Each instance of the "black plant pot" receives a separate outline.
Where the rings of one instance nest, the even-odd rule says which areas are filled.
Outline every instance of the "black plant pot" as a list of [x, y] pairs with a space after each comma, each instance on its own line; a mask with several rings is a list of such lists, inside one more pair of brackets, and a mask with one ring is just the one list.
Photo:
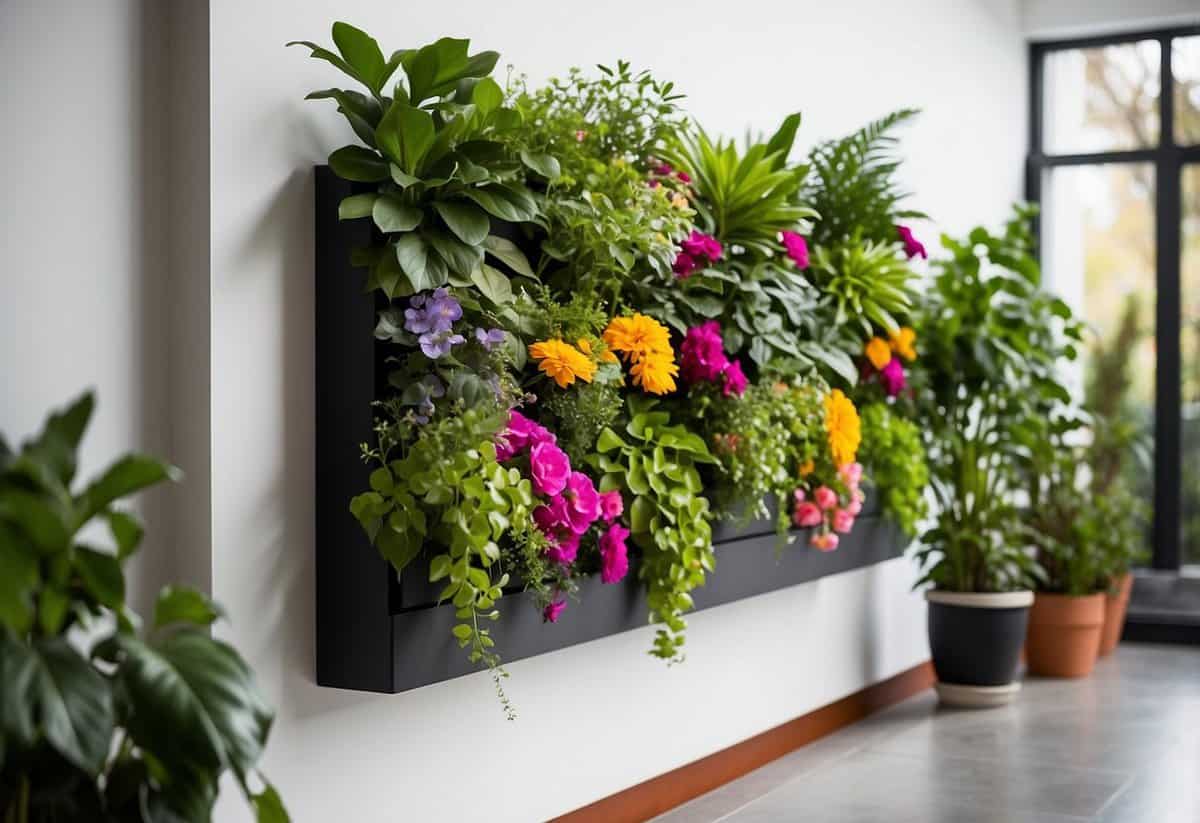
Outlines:
[[976, 708], [1004, 705], [1014, 698], [1020, 687], [1016, 679], [1033, 593], [1028, 591], [997, 593], [966, 593], [929, 590], [925, 592], [928, 603], [928, 632], [933, 664], [938, 677], [937, 689], [940, 700], [949, 705]]

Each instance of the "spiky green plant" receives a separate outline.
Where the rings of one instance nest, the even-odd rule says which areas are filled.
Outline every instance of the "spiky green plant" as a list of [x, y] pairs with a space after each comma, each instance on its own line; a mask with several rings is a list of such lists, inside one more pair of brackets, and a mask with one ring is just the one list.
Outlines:
[[814, 248], [809, 275], [819, 290], [835, 309], [834, 324], [840, 327], [847, 322], [860, 324], [868, 338], [874, 333], [873, 326], [893, 332], [900, 327], [896, 317], [906, 315], [911, 311], [913, 292], [909, 284], [914, 276], [902, 254], [898, 254], [895, 243], [869, 240], [857, 241], [857, 232], [849, 242], [836, 244], [832, 247], [818, 246]]

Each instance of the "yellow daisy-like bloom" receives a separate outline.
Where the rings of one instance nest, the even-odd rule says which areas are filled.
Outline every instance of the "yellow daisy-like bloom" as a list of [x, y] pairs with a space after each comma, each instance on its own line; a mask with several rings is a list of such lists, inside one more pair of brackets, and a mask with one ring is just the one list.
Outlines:
[[881, 370], [892, 360], [892, 350], [887, 341], [877, 336], [870, 339], [865, 346], [864, 353], [876, 370]]
[[891, 350], [904, 359], [911, 362], [917, 358], [917, 354], [913, 344], [916, 338], [915, 330], [910, 327], [902, 327], [888, 336]]
[[602, 336], [603, 341], [609, 349], [623, 354], [627, 362], [636, 362], [645, 356], [652, 353], [673, 355], [668, 329], [653, 318], [639, 314], [623, 317], [617, 317], [610, 321]]
[[854, 462], [861, 439], [861, 428], [859, 415], [852, 401], [839, 389], [834, 389], [824, 398], [826, 432], [834, 464], [840, 467]]
[[562, 340], [548, 340], [535, 343], [529, 347], [530, 356], [539, 361], [539, 369], [556, 382], [560, 388], [565, 388], [578, 379], [591, 383], [596, 371], [596, 364], [585, 354]]
[[651, 394], [662, 395], [675, 390], [676, 386], [674, 378], [678, 373], [678, 367], [674, 362], [672, 356], [658, 353], [652, 353], [641, 358], [630, 368], [634, 384]]

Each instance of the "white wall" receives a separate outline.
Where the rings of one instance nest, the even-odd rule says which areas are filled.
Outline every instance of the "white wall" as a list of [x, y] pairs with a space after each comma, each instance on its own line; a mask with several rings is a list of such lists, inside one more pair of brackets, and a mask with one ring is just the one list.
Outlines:
[[[681, 84], [690, 108], [709, 128], [733, 134], [772, 128], [788, 110], [804, 110], [803, 142], [841, 133], [899, 106], [916, 105], [927, 109], [908, 141], [907, 177], [922, 206], [950, 230], [1001, 218], [1020, 192], [1025, 129], [1025, 52], [1015, 0], [806, 3], [769, 2], [653, 4], [628, 0], [591, 4], [470, 0], [439, 8], [363, 0], [212, 0], [211, 144], [213, 589], [236, 619], [229, 636], [249, 655], [280, 714], [266, 764], [299, 821], [530, 820], [561, 813], [717, 750], [925, 660], [924, 607], [909, 591], [913, 575], [905, 560], [699, 613], [691, 620], [688, 663], [668, 669], [645, 655], [649, 631], [638, 631], [513, 664], [507, 688], [521, 715], [515, 725], [504, 722], [485, 673], [391, 697], [319, 689], [313, 684], [312, 165], [351, 137], [331, 107], [301, 101], [306, 91], [340, 82], [329, 67], [281, 45], [289, 39], [327, 40], [332, 20], [346, 19], [376, 34], [386, 49], [420, 44], [446, 34], [472, 37], [477, 48], [493, 48], [536, 81], [574, 65], [627, 58]], [[247, 819], [237, 803], [225, 798], [221, 820]]]
[[1200, 23], [1200, 9], [1195, 0], [1096, 0], [1021, 0], [1023, 28], [1030, 37], [1041, 40], [1082, 36]]

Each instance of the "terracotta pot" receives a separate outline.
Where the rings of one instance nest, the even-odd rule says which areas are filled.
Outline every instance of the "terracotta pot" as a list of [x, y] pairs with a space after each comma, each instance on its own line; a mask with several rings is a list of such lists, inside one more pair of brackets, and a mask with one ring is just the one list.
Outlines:
[[1105, 614], [1099, 655], [1106, 656], [1114, 651], [1118, 644], [1122, 633], [1131, 592], [1133, 580], [1132, 574], [1127, 572], [1123, 577], [1118, 580], [1115, 590], [1106, 594]]
[[1028, 673], [1035, 675], [1053, 677], [1084, 677], [1091, 673], [1098, 656], [1105, 611], [1105, 593], [1082, 596], [1073, 596], [1038, 592], [1030, 612], [1025, 651]]

